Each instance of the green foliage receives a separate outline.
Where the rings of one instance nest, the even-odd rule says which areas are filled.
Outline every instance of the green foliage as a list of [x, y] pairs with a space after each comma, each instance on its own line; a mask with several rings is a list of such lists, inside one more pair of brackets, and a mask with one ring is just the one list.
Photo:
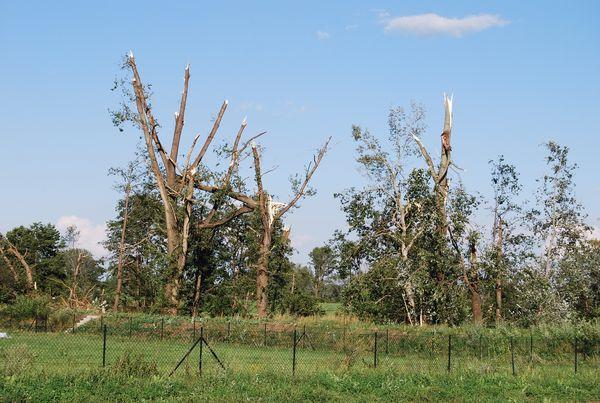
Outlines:
[[46, 295], [30, 295], [20, 295], [15, 299], [14, 303], [5, 307], [2, 313], [9, 319], [17, 321], [23, 321], [37, 319], [46, 320], [49, 316], [51, 311], [50, 304], [50, 298]]
[[407, 374], [385, 371], [369, 372], [353, 370], [342, 373], [322, 373], [294, 380], [281, 374], [240, 374], [230, 377], [204, 375], [181, 378], [156, 377], [148, 378], [124, 378], [104, 370], [95, 370], [73, 375], [40, 374], [33, 376], [20, 376], [13, 379], [0, 378], [0, 400], [11, 401], [50, 401], [54, 400], [71, 401], [172, 401], [187, 400], [210, 401], [238, 401], [242, 396], [245, 400], [298, 402], [313, 401], [497, 401], [595, 401], [600, 395], [600, 387], [592, 376], [572, 376], [562, 377], [555, 373], [525, 374], [515, 377], [507, 373], [494, 373], [483, 376], [479, 373], [421, 374]]
[[157, 364], [154, 362], [148, 362], [142, 354], [128, 351], [119, 357], [112, 367], [112, 371], [119, 376], [141, 378], [151, 377], [158, 374]]
[[13, 376], [20, 375], [30, 370], [35, 359], [35, 355], [30, 350], [27, 345], [16, 345], [0, 350], [0, 374], [7, 376]]
[[294, 293], [290, 293], [285, 296], [282, 305], [283, 311], [295, 316], [306, 316], [321, 315], [325, 313], [320, 307], [317, 298], [312, 294], [304, 290], [299, 291]]

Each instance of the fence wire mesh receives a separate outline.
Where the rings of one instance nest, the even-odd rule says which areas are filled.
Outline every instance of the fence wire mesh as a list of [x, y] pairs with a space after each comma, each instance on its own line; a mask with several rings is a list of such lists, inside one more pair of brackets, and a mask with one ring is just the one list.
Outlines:
[[249, 324], [241, 321], [224, 322], [207, 320], [187, 321], [169, 317], [157, 318], [119, 316], [108, 319], [96, 318], [80, 326], [73, 325], [67, 329], [38, 324], [25, 327], [14, 326], [8, 330], [8, 338], [0, 339], [0, 357], [7, 351], [30, 355], [35, 367], [52, 373], [68, 373], [99, 367], [117, 368], [125, 364], [140, 362], [152, 366], [158, 374], [175, 374], [193, 371], [204, 374], [269, 373], [296, 376], [350, 370], [381, 370], [394, 371], [400, 374], [459, 372], [473, 371], [484, 374], [502, 372], [516, 375], [538, 371], [555, 372], [560, 376], [585, 372], [600, 373], [599, 340], [590, 337], [526, 336], [508, 336], [499, 332], [474, 335], [454, 335], [430, 333], [412, 334], [396, 329], [368, 331], [346, 327], [325, 328], [276, 323]]

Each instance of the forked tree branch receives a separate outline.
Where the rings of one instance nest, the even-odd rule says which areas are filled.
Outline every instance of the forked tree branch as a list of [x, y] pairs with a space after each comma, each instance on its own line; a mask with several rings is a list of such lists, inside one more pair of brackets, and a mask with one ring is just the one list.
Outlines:
[[280, 218], [301, 199], [314, 173], [320, 164], [324, 156], [328, 149], [328, 145], [332, 137], [329, 137], [323, 146], [319, 151], [316, 157], [313, 157], [313, 163], [309, 166], [307, 171], [303, 182], [298, 191], [291, 201], [274, 215], [275, 220]]

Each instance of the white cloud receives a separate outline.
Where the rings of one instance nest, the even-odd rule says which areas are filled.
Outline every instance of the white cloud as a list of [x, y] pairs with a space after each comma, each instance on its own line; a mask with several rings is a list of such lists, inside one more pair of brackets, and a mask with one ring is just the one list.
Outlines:
[[106, 224], [93, 224], [90, 220], [72, 215], [70, 216], [63, 216], [59, 218], [56, 224], [57, 229], [63, 233], [70, 226], [76, 226], [80, 233], [80, 234], [77, 246], [89, 250], [96, 258], [106, 256], [107, 252], [105, 248], [98, 243], [106, 239]]
[[320, 40], [326, 40], [330, 38], [331, 36], [328, 32], [320, 30], [317, 30], [316, 33], [317, 38]]
[[358, 29], [358, 24], [348, 24], [350, 25], [346, 25], [345, 28], [346, 31], [349, 31]]
[[481, 31], [494, 27], [500, 27], [509, 24], [509, 21], [503, 19], [496, 15], [486, 14], [469, 15], [465, 17], [459, 18], [444, 17], [434, 13], [394, 17], [380, 13], [380, 20], [383, 25], [386, 32], [403, 32], [418, 35], [448, 35], [456, 37], [460, 37], [466, 34]]

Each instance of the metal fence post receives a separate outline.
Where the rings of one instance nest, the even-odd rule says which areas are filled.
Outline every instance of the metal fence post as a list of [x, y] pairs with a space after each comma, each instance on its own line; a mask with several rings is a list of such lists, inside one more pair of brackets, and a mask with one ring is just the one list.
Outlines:
[[101, 315], [100, 320], [100, 329], [99, 329], [101, 333], [103, 330], [104, 319], [103, 315]]
[[374, 368], [377, 368], [377, 364], [378, 342], [378, 334], [376, 330], [374, 333], [374, 348], [373, 353], [374, 351], [374, 358], [373, 356], [374, 362]]
[[510, 338], [511, 362], [512, 370], [513, 377], [516, 374], [515, 369], [514, 349], [514, 341], [512, 335]]
[[198, 368], [201, 375], [202, 372], [202, 362], [204, 337], [203, 334], [203, 326], [201, 326], [200, 329], [200, 340], [199, 351], [199, 355]]
[[107, 327], [104, 323], [103, 328], [103, 339], [102, 358], [102, 366], [105, 367], [106, 361], [106, 351], [107, 331]]
[[196, 337], [196, 325], [195, 318], [196, 317], [192, 318], [193, 329], [192, 330], [192, 340], [195, 341]]
[[448, 346], [447, 365], [447, 371], [450, 372], [451, 370], [451, 348], [452, 350], [451, 336], [452, 335], [448, 334]]
[[578, 351], [577, 338], [575, 335], [574, 342], [574, 370], [575, 374], [577, 374], [578, 368]]
[[295, 377], [296, 365], [296, 355], [297, 335], [297, 331], [295, 327], [294, 327], [292, 339], [293, 340], [292, 357], [292, 376]]

